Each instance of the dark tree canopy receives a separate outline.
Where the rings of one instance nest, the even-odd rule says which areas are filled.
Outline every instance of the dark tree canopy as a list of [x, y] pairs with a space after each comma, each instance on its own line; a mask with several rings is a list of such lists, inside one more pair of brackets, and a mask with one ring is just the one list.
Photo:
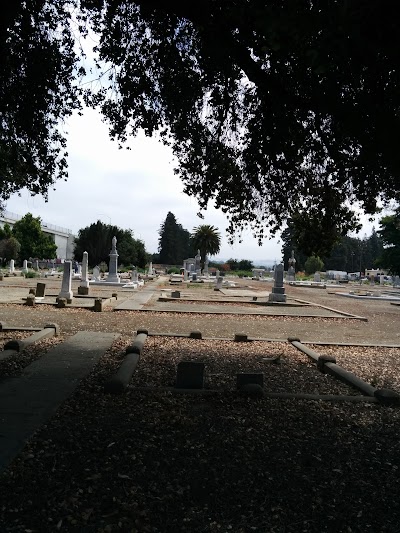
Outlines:
[[75, 241], [74, 254], [75, 259], [81, 261], [83, 256], [84, 251], [88, 252], [88, 258], [89, 266], [94, 267], [104, 261], [108, 264], [110, 251], [112, 246], [112, 239], [115, 235], [117, 239], [118, 264], [127, 267], [134, 266], [144, 268], [146, 264], [147, 256], [144, 244], [141, 240], [134, 239], [132, 230], [127, 230], [108, 224], [108, 225], [99, 221], [79, 230], [78, 235]]
[[191, 240], [193, 249], [200, 251], [201, 261], [202, 266], [204, 266], [206, 256], [215, 255], [220, 251], [221, 239], [220, 233], [216, 227], [211, 225], [201, 225], [195, 228], [194, 228], [191, 236]]
[[394, 214], [383, 217], [380, 222], [380, 229], [378, 232], [384, 244], [384, 248], [381, 253], [378, 263], [381, 267], [389, 269], [392, 274], [400, 275], [400, 208], [398, 208]]
[[40, 217], [33, 217], [32, 213], [28, 213], [15, 223], [12, 228], [12, 234], [17, 240], [20, 245], [19, 254], [21, 260], [33, 258], [44, 259], [52, 259], [56, 258], [57, 247], [52, 237], [41, 230], [41, 221]]
[[161, 264], [170, 265], [182, 265], [184, 260], [192, 256], [192, 250], [189, 231], [183, 228], [181, 224], [178, 223], [176, 217], [172, 212], [168, 212], [165, 220], [162, 224], [159, 231], [159, 253], [158, 260]]
[[[357, 237], [343, 236], [322, 259], [325, 270], [343, 270], [349, 272], [365, 272], [365, 268], [377, 268], [384, 246], [384, 240], [373, 228], [370, 237], [364, 236], [363, 239]], [[295, 229], [293, 224], [289, 221], [288, 226], [282, 234], [282, 252], [285, 268], [288, 268], [288, 260], [293, 249], [296, 261], [296, 271], [303, 271], [306, 267], [307, 256], [299, 246], [295, 236]]]
[[48, 189], [58, 178], [67, 178], [66, 139], [62, 130], [64, 120], [79, 106], [77, 81], [80, 77], [74, 46], [71, 18], [74, 2], [62, 0], [14, 0], [2, 9], [0, 22], [0, 200], [8, 199], [9, 195], [25, 187], [32, 193], [46, 195]]
[[[101, 81], [88, 86], [86, 102], [100, 109], [110, 123], [111, 136], [121, 142], [141, 128], [149, 135], [159, 132], [178, 158], [177, 170], [184, 183], [186, 193], [195, 196], [204, 209], [211, 200], [228, 215], [231, 236], [248, 224], [259, 241], [281, 228], [289, 216], [300, 226], [325, 229], [314, 235], [311, 253], [320, 254], [356, 225], [352, 208], [358, 201], [366, 212], [374, 213], [377, 201], [400, 198], [400, 153], [397, 142], [400, 117], [400, 48], [398, 44], [399, 9], [396, 2], [355, 0], [351, 2], [302, 0], [223, 2], [215, 0], [192, 2], [149, 0], [83, 0], [73, 14], [97, 34], [99, 59], [105, 66]], [[11, 102], [9, 123], [18, 125], [5, 134], [19, 157], [7, 153], [6, 179], [10, 179], [13, 160], [18, 175], [35, 184], [41, 175], [45, 183], [57, 174], [54, 156], [48, 150], [56, 119], [65, 117], [76, 104], [73, 79], [77, 77], [71, 45], [67, 6], [74, 6], [74, 2], [32, 1], [17, 3], [14, 17], [4, 23], [13, 30], [11, 41], [3, 42], [12, 77], [1, 71], [10, 95], [13, 82], [20, 100]], [[30, 72], [37, 41], [48, 45], [50, 62], [42, 61], [43, 79], [51, 81], [50, 87]], [[28, 80], [34, 85], [39, 110], [38, 123], [29, 105], [28, 120], [20, 134], [19, 126], [24, 123], [18, 103], [30, 104]], [[26, 27], [17, 25], [22, 13], [30, 9], [46, 20], [42, 25], [26, 22]], [[20, 35], [31, 36], [32, 47], [20, 43]], [[53, 19], [66, 31], [56, 33], [51, 26]], [[41, 164], [31, 165], [31, 146]], [[21, 71], [22, 87], [15, 80]], [[25, 166], [41, 172], [26, 172]], [[49, 10], [57, 15], [49, 20]]]

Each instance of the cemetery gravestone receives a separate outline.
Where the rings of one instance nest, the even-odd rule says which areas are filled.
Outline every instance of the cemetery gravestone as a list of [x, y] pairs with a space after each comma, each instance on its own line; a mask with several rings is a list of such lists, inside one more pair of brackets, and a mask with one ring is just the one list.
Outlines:
[[98, 266], [95, 266], [93, 269], [93, 276], [95, 281], [100, 281], [100, 270]]
[[58, 300], [65, 299], [67, 303], [71, 303], [73, 298], [72, 287], [72, 261], [64, 261], [64, 271], [62, 281], [62, 285], [61, 290], [58, 296]]
[[294, 250], [292, 250], [291, 255], [291, 256], [288, 261], [288, 273], [287, 280], [290, 281], [295, 281], [295, 266], [296, 260], [294, 257]]
[[83, 295], [88, 295], [89, 293], [89, 288], [88, 267], [88, 252], [84, 251], [83, 254], [81, 270], [81, 282], [79, 287], [78, 288], [78, 294]]
[[131, 275], [131, 281], [134, 283], [138, 281], [138, 273], [136, 269], [137, 268], [133, 268]]
[[37, 283], [36, 290], [35, 294], [36, 298], [44, 298], [46, 285], [45, 283]]
[[111, 251], [109, 255], [110, 259], [109, 264], [109, 273], [107, 279], [108, 282], [117, 283], [121, 282], [120, 281], [117, 270], [118, 266], [118, 255], [116, 247], [117, 240], [115, 236], [112, 239], [112, 247]]
[[276, 265], [274, 273], [274, 286], [271, 293], [269, 295], [269, 302], [279, 302], [283, 303], [286, 302], [286, 298], [285, 289], [283, 285], [283, 278], [284, 268], [283, 264], [278, 264], [280, 265]]

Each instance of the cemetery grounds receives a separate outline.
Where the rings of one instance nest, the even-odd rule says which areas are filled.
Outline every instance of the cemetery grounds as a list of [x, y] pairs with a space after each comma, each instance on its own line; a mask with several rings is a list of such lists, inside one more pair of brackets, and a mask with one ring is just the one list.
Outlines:
[[[383, 387], [400, 393], [400, 307], [389, 301], [353, 299], [337, 296], [341, 289], [286, 287], [288, 302], [296, 305], [275, 307], [260, 305], [272, 284], [246, 280], [240, 282], [244, 298], [226, 290], [221, 293], [200, 284], [170, 287], [166, 278], [146, 283], [149, 299], [135, 308], [137, 294], [117, 290], [117, 299], [111, 297], [112, 288], [91, 288], [91, 294], [108, 300], [102, 312], [92, 312], [90, 298], [59, 309], [52, 302], [60, 287], [60, 279], [46, 280], [46, 298], [32, 308], [21, 303], [35, 280], [6, 279], [0, 284], [0, 322], [18, 328], [59, 324], [59, 334], [33, 344], [17, 354], [0, 361], [0, 388], [11, 379], [20, 384], [31, 365], [39, 364], [49, 351], [84, 331], [89, 343], [104, 334], [115, 334], [109, 346], [84, 378], [74, 384], [75, 389], [22, 444], [19, 452], [2, 471], [0, 489], [0, 531], [43, 532], [281, 532], [398, 532], [400, 528], [399, 468], [400, 464], [399, 407], [361, 400], [359, 391], [316, 369], [316, 364], [286, 340], [293, 336], [319, 354], [336, 357], [336, 363], [378, 389]], [[117, 372], [139, 329], [147, 330], [149, 334], [128, 388], [120, 395], [104, 394], [104, 383]], [[173, 390], [179, 361], [204, 362], [204, 389], [185, 393]], [[239, 373], [263, 374], [264, 395], [237, 392], [236, 380]], [[3, 348], [8, 341], [27, 338], [33, 332], [3, 328], [0, 335]], [[22, 418], [31, 416], [36, 407], [27, 403]], [[248, 342], [233, 342], [236, 335], [247, 336]], [[180, 299], [170, 297], [169, 289], [180, 291]], [[188, 338], [190, 332], [201, 332], [202, 339]], [[130, 303], [133, 310], [114, 310]]]

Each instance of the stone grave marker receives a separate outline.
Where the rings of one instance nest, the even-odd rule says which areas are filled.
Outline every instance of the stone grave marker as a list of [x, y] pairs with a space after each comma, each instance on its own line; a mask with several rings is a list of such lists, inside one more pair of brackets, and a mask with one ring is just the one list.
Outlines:
[[95, 281], [100, 281], [100, 270], [98, 266], [95, 266], [93, 269], [93, 276]]
[[222, 276], [218, 276], [217, 278], [216, 289], [218, 290], [222, 289], [223, 282], [223, 278]]
[[202, 389], [204, 385], [204, 372], [205, 364], [200, 362], [184, 361], [180, 361], [177, 366], [177, 371], [176, 388], [193, 389]]
[[44, 298], [45, 294], [45, 291], [46, 285], [47, 284], [38, 282], [36, 287], [36, 291], [35, 294], [36, 298]]
[[131, 275], [131, 281], [133, 282], [137, 282], [138, 280], [138, 272], [136, 268], [133, 268]]
[[67, 303], [71, 303], [73, 298], [72, 287], [72, 261], [64, 261], [64, 269], [62, 281], [62, 285], [61, 290], [58, 296], [58, 300], [65, 299]]
[[89, 288], [88, 267], [88, 252], [84, 251], [86, 252], [83, 252], [82, 265], [78, 265], [81, 267], [81, 282], [79, 287], [78, 288], [78, 294], [83, 295], [88, 295], [89, 293]]
[[118, 255], [116, 247], [117, 240], [115, 236], [112, 239], [112, 247], [111, 251], [109, 255], [110, 258], [109, 263], [109, 271], [107, 279], [108, 282], [119, 283], [120, 279], [118, 275]]
[[283, 285], [283, 280], [284, 268], [283, 264], [275, 265], [274, 278], [274, 286], [271, 293], [269, 295], [269, 302], [286, 302], [286, 298], [285, 289]]

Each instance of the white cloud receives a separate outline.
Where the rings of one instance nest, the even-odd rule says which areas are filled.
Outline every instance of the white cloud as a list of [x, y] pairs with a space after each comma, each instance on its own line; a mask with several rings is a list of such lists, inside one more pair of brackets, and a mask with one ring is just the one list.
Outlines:
[[22, 216], [28, 212], [51, 224], [71, 229], [75, 233], [99, 219], [105, 223], [111, 223], [126, 229], [132, 229], [136, 237], [144, 241], [148, 252], [155, 253], [158, 247], [158, 231], [168, 212], [172, 212], [183, 227], [190, 231], [199, 224], [211, 224], [221, 229], [222, 245], [219, 257], [226, 258], [281, 261], [281, 244], [276, 240], [266, 241], [261, 248], [250, 234], [246, 235], [243, 243], [229, 246], [225, 231], [227, 224], [224, 214], [211, 206], [204, 214], [204, 220], [197, 217], [198, 207], [196, 200], [184, 194], [182, 182], [173, 172], [174, 165], [171, 150], [154, 139], [148, 138], [141, 134], [129, 141], [130, 150], [121, 149], [109, 138], [107, 125], [101, 121], [98, 113], [88, 109], [82, 117], [75, 115], [70, 119], [68, 126], [69, 178], [67, 182], [60, 181], [56, 183], [55, 190], [50, 190], [47, 204], [40, 196], [31, 196], [24, 190], [20, 196], [14, 194], [7, 203], [6, 209]]

